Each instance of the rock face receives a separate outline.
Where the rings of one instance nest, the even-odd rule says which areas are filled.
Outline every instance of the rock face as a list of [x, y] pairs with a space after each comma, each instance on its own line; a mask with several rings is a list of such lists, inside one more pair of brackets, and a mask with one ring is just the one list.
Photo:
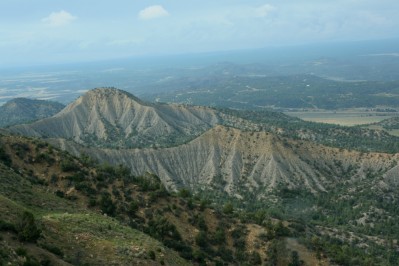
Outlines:
[[61, 103], [49, 101], [23, 98], [16, 98], [9, 101], [2, 106], [0, 106], [0, 127], [4, 127], [12, 125], [24, 123], [41, 119], [52, 116], [62, 110], [65, 106]]
[[342, 182], [348, 182], [364, 178], [367, 173], [384, 172], [392, 168], [397, 158], [391, 155], [370, 154], [362, 157], [361, 153], [344, 151], [304, 142], [287, 141], [267, 132], [243, 132], [237, 129], [217, 126], [196, 139], [186, 144], [176, 147], [161, 149], [122, 149], [118, 150], [89, 148], [63, 140], [54, 140], [50, 142], [77, 155], [83, 152], [103, 161], [115, 164], [123, 164], [129, 166], [136, 175], [151, 172], [157, 174], [169, 189], [175, 190], [181, 187], [188, 187], [194, 190], [204, 188], [222, 190], [231, 195], [241, 197], [243, 193], [256, 192], [258, 197], [262, 197], [277, 189], [304, 190], [314, 193], [327, 191], [329, 186]]
[[153, 104], [145, 103], [132, 95], [126, 92], [111, 88], [93, 89], [79, 98], [53, 117], [30, 124], [17, 126], [9, 129], [13, 132], [31, 136], [59, 138], [70, 139], [78, 143], [92, 146], [107, 147], [135, 147], [158, 146], [166, 146], [171, 143], [183, 143], [202, 133], [219, 122], [220, 118], [212, 109], [204, 107], [191, 107], [179, 105]]

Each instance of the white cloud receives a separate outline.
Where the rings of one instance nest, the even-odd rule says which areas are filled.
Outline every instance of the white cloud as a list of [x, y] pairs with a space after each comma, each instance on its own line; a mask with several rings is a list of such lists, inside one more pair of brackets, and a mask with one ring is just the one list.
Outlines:
[[152, 5], [154, 6], [150, 6], [140, 11], [138, 15], [139, 18], [145, 20], [153, 19], [168, 16], [169, 14], [169, 12], [160, 5]]
[[70, 23], [77, 18], [68, 12], [61, 10], [61, 11], [52, 13], [47, 17], [43, 18], [42, 21], [43, 22], [51, 26], [56, 27], [62, 26], [66, 25]]
[[255, 17], [260, 17], [260, 18], [268, 16], [271, 11], [275, 10], [275, 7], [269, 4], [266, 4], [254, 9], [254, 13]]

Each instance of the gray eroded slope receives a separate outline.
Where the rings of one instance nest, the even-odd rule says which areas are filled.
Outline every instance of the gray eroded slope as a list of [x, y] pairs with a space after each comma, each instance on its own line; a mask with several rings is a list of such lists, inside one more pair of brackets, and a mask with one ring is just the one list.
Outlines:
[[63, 138], [73, 140], [78, 143], [92, 146], [107, 147], [133, 147], [166, 146], [178, 143], [183, 143], [202, 133], [219, 122], [220, 118], [212, 109], [204, 107], [192, 107], [180, 105], [151, 104], [143, 102], [132, 95], [126, 92], [110, 88], [103, 88], [90, 91], [76, 100], [54, 116], [31, 124], [15, 126], [9, 129], [13, 132], [28, 136]]
[[186, 144], [176, 147], [160, 149], [106, 149], [86, 148], [69, 141], [61, 140], [51, 140], [52, 143], [77, 155], [84, 152], [100, 160], [115, 164], [124, 164], [130, 167], [134, 174], [138, 175], [148, 171], [157, 174], [168, 188], [175, 190], [183, 186], [194, 189], [211, 187], [221, 189], [232, 195], [238, 196], [246, 191], [260, 191], [258, 197], [281, 188], [294, 189], [303, 189], [315, 193], [328, 190], [329, 186], [341, 182], [348, 182], [352, 179], [362, 179], [370, 172], [383, 172], [392, 168], [397, 156], [373, 154], [362, 155], [356, 152], [342, 151], [305, 142], [288, 141], [266, 132], [251, 133], [221, 126], [217, 126], [196, 139]]

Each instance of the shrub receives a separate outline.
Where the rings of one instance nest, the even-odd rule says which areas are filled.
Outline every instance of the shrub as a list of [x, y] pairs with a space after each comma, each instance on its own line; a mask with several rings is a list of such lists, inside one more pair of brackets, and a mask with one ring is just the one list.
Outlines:
[[22, 247], [18, 247], [15, 251], [17, 255], [23, 257], [27, 256], [27, 251], [26, 249]]
[[0, 147], [0, 161], [1, 161], [7, 166], [11, 166], [12, 162], [11, 158], [10, 157], [5, 151], [3, 147]]
[[28, 258], [27, 256], [27, 260], [23, 263], [23, 266], [41, 266], [41, 264], [34, 258], [29, 256]]
[[63, 256], [63, 251], [62, 253], [61, 249], [56, 246], [49, 244], [44, 244], [41, 246], [45, 249], [58, 256], [61, 257]]
[[195, 242], [198, 246], [203, 247], [207, 246], [207, 240], [208, 242], [206, 232], [201, 230], [197, 235], [195, 238]]
[[191, 197], [191, 194], [189, 190], [184, 188], [183, 188], [179, 190], [178, 195], [178, 196], [183, 198], [187, 198]]
[[57, 190], [55, 193], [56, 196], [62, 198], [66, 197], [65, 196], [65, 193], [63, 191]]
[[156, 258], [156, 255], [154, 251], [152, 250], [151, 249], [148, 253], [149, 258], [153, 260], [157, 259]]
[[96, 206], [97, 202], [96, 198], [90, 198], [88, 204], [89, 207], [93, 207]]
[[62, 171], [67, 172], [75, 171], [79, 170], [79, 165], [74, 162], [73, 160], [68, 158], [63, 160], [60, 165]]
[[56, 160], [52, 157], [51, 157], [49, 153], [41, 153], [36, 156], [36, 162], [41, 163], [46, 162], [50, 165], [52, 165], [55, 161]]
[[232, 214], [234, 210], [234, 208], [232, 204], [230, 203], [226, 203], [223, 208], [223, 213], [228, 214]]
[[41, 230], [37, 227], [33, 214], [27, 211], [25, 211], [22, 215], [18, 223], [17, 227], [18, 235], [18, 239], [22, 241], [31, 242], [35, 242], [39, 238], [41, 234]]
[[11, 231], [16, 232], [16, 229], [14, 225], [5, 221], [1, 220], [0, 221], [0, 231]]
[[262, 260], [260, 254], [257, 252], [255, 251], [250, 254], [249, 261], [251, 265], [260, 265], [262, 264]]
[[99, 205], [103, 213], [104, 213], [110, 216], [115, 216], [116, 208], [115, 204], [114, 204], [109, 193], [103, 193], [100, 200]]
[[25, 143], [13, 143], [11, 146], [12, 148], [15, 152], [17, 156], [21, 159], [23, 159], [28, 151], [30, 150], [29, 145]]
[[299, 256], [297, 251], [292, 251], [291, 256], [291, 263], [290, 261], [289, 266], [300, 266], [304, 264], [299, 260]]
[[138, 202], [134, 201], [131, 201], [129, 205], [128, 211], [129, 215], [134, 216], [135, 216], [135, 215], [139, 208], [139, 206]]
[[166, 218], [162, 217], [156, 217], [155, 219], [151, 219], [148, 224], [148, 233], [152, 236], [162, 241], [166, 239], [181, 240], [181, 236], [179, 232], [177, 230], [175, 225], [169, 222]]
[[213, 239], [212, 239], [215, 244], [221, 244], [225, 243], [226, 239], [225, 230], [223, 229], [224, 228], [218, 227], [213, 236]]

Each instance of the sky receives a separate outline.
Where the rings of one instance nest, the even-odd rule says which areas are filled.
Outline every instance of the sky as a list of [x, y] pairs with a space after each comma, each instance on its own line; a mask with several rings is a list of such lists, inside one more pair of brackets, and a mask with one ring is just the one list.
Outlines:
[[246, 49], [318, 43], [399, 38], [399, 0], [297, 0], [262, 1], [254, 0], [161, 0], [157, 1], [139, 0], [15, 0], [0, 0], [0, 66], [19, 66], [101, 60], [137, 56], [177, 54]]

